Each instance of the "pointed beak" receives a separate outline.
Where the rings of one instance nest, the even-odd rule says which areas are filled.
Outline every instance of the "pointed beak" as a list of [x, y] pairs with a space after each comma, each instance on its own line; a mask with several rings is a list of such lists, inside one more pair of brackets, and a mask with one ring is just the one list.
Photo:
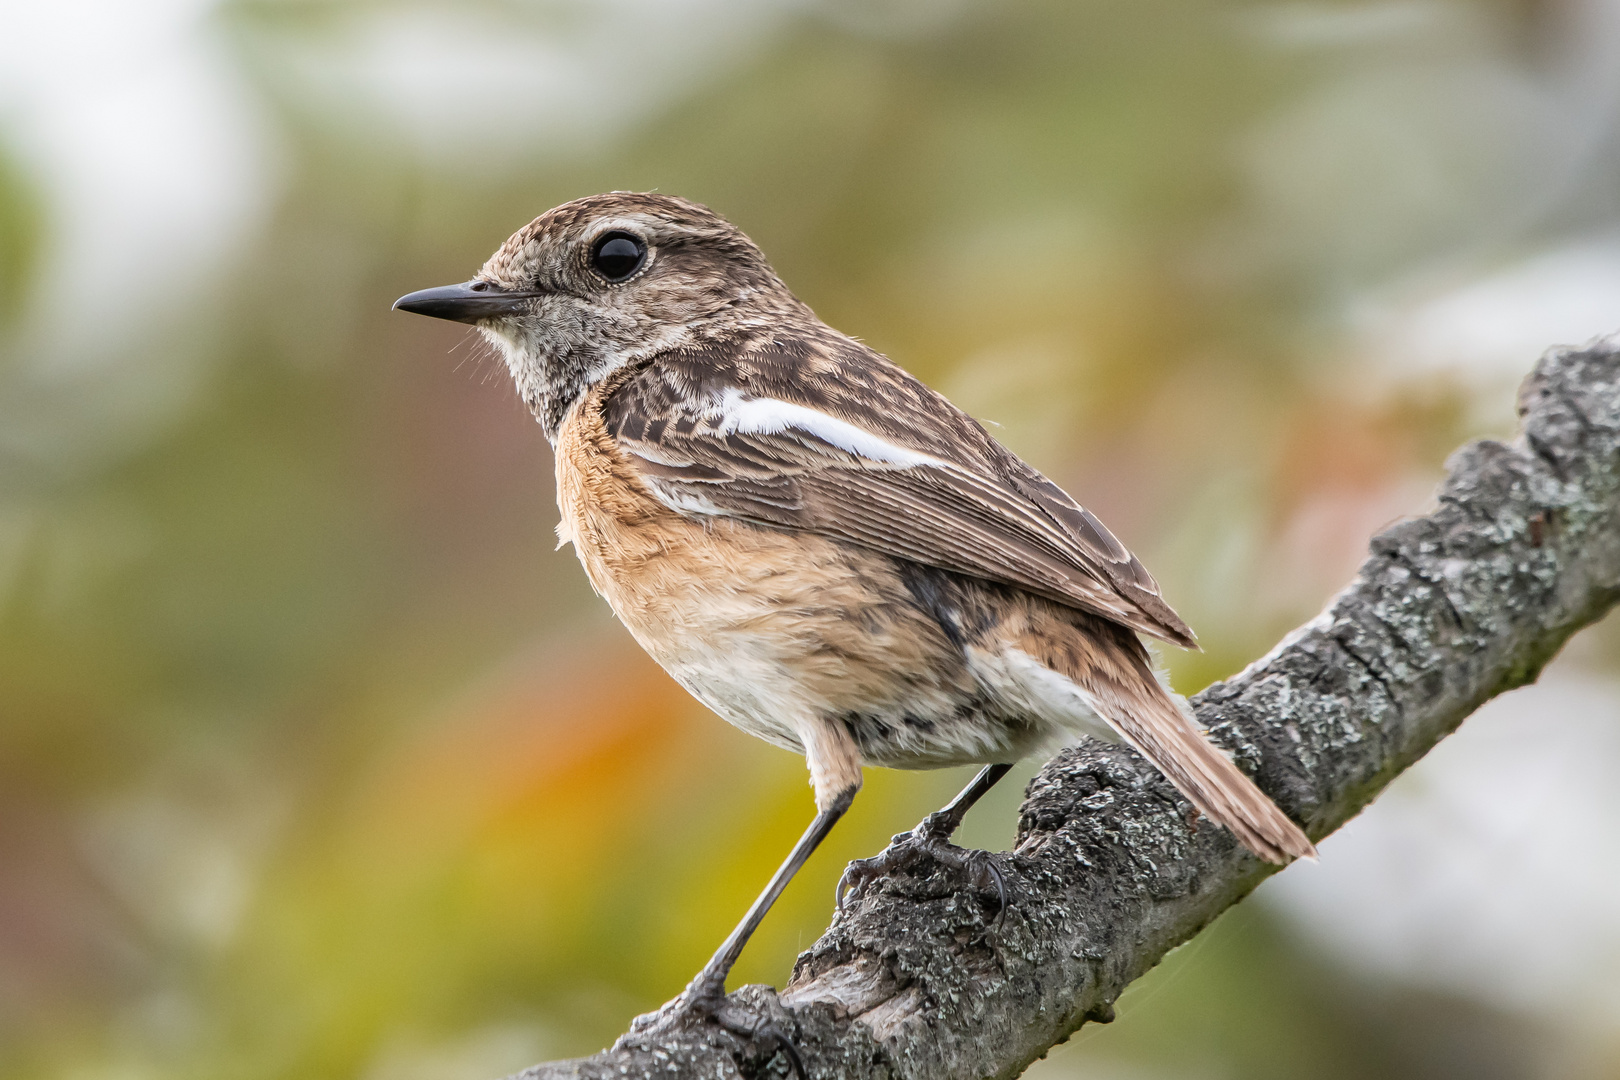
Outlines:
[[474, 324], [483, 320], [523, 313], [528, 310], [528, 301], [543, 294], [537, 291], [507, 291], [487, 281], [475, 279], [464, 283], [421, 290], [403, 296], [393, 304], [393, 308], [432, 317]]

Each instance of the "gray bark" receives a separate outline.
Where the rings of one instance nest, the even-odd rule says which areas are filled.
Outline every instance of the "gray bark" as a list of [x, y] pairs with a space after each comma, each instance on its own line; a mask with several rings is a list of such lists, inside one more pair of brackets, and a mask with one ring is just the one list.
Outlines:
[[[1487, 699], [1533, 680], [1573, 632], [1597, 619], [1620, 598], [1620, 335], [1581, 349], [1557, 349], [1545, 356], [1520, 390], [1521, 434], [1513, 444], [1479, 441], [1454, 453], [1434, 513], [1397, 524], [1373, 538], [1360, 574], [1318, 615], [1237, 676], [1211, 686], [1192, 700], [1200, 723], [1315, 840], [1335, 831]], [[732, 993], [728, 1009], [768, 1019], [793, 1039], [811, 1076], [893, 1078], [1013, 1077], [1088, 1020], [1111, 1020], [1113, 1002], [1128, 985], [1273, 873], [1207, 820], [1190, 825], [1190, 805], [1133, 751], [1089, 742], [1050, 761], [1029, 785], [1013, 852], [1000, 856], [1013, 900], [997, 925], [992, 897], [942, 866], [882, 878], [799, 959], [784, 993], [753, 985]], [[522, 1080], [574, 1077], [731, 1077], [788, 1074], [787, 1058], [771, 1038], [734, 1036], [712, 1023], [620, 1039], [613, 1049], [591, 1058], [537, 1065]]]

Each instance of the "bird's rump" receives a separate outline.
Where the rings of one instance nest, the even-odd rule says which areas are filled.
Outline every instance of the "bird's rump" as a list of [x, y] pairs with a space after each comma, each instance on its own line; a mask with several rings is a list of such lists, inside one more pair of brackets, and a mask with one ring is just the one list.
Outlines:
[[678, 513], [735, 517], [766, 526], [829, 536], [922, 564], [1021, 588], [1179, 645], [1195, 646], [1191, 631], [1163, 600], [1147, 569], [1088, 511], [989, 436], [980, 425], [911, 375], [859, 343], [829, 331], [824, 337], [739, 338], [662, 353], [629, 374], [606, 399], [603, 418], [610, 436], [631, 456], [653, 494]]

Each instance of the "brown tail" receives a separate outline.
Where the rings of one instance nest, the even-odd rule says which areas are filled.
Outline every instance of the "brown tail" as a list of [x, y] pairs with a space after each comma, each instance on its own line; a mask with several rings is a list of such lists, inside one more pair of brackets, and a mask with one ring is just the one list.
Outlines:
[[1100, 714], [1127, 742], [1158, 768], [1201, 813], [1232, 831], [1247, 848], [1262, 859], [1282, 865], [1292, 857], [1316, 858], [1316, 850], [1304, 832], [1194, 726], [1192, 721], [1154, 676], [1144, 649], [1132, 634], [1128, 642], [1120, 641], [1114, 656], [1098, 657], [1076, 679]]

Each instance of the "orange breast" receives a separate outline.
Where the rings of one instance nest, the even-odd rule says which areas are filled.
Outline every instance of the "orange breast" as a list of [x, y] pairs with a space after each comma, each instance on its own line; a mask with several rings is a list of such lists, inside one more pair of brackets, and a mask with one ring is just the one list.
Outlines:
[[634, 609], [639, 584], [654, 562], [666, 560], [672, 549], [689, 545], [693, 526], [648, 493], [626, 455], [616, 447], [602, 423], [600, 388], [589, 393], [570, 412], [561, 425], [556, 448], [557, 497], [561, 516], [557, 534], [562, 541], [573, 544], [595, 589], [620, 613], [621, 602]]
[[649, 654], [698, 697], [734, 724], [784, 746], [795, 744], [789, 731], [808, 717], [888, 709], [890, 703], [936, 704], [943, 711], [969, 687], [959, 651], [951, 649], [939, 628], [914, 607], [891, 559], [814, 535], [770, 529], [727, 518], [688, 518], [666, 507], [644, 486], [633, 462], [615, 444], [602, 423], [600, 389], [584, 397], [560, 428], [556, 456], [561, 538], [574, 546], [593, 585]]
[[594, 587], [653, 657], [669, 667], [689, 651], [722, 646], [717, 636], [745, 626], [757, 634], [771, 632], [769, 624], [827, 585], [829, 576], [843, 574], [841, 554], [829, 540], [754, 527], [731, 519], [690, 519], [668, 508], [645, 487], [635, 466], [606, 431], [599, 408], [606, 391], [599, 387], [583, 398], [560, 427], [556, 456], [560, 538], [573, 544]]

